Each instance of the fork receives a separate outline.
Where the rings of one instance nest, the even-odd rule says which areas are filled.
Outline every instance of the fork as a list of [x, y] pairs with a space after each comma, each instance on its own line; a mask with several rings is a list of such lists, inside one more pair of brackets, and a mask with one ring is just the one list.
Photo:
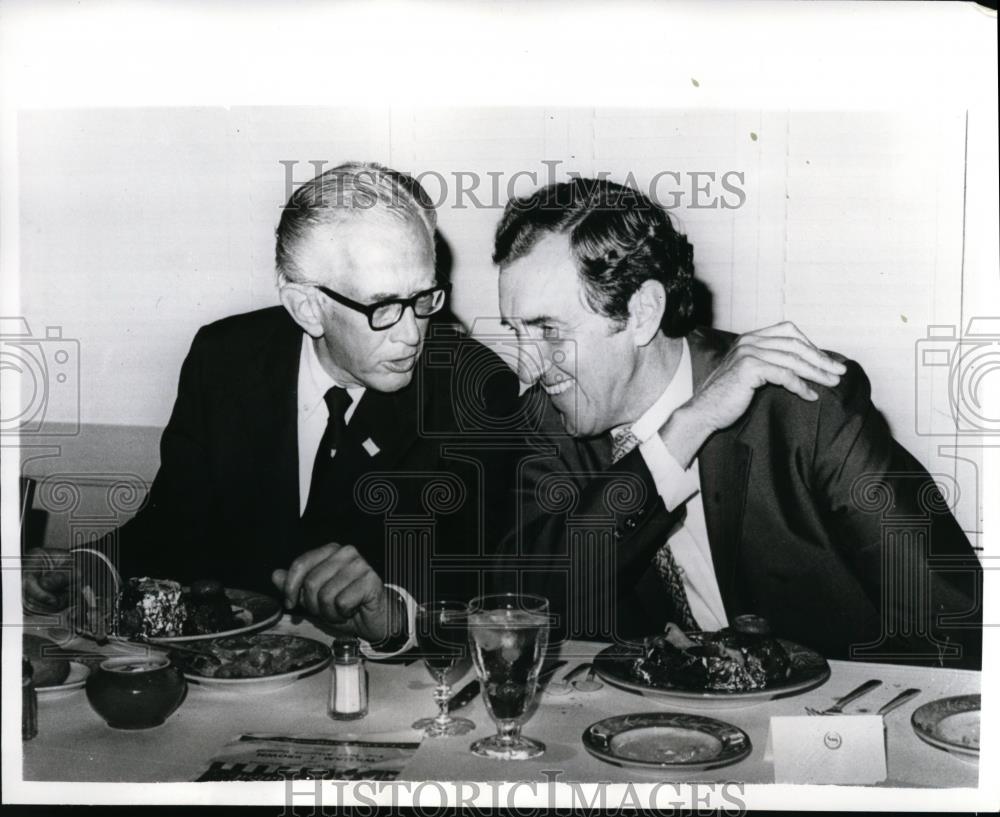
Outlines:
[[[173, 643], [168, 645], [163, 645], [160, 649], [166, 649], [169, 651], [176, 651], [183, 654], [187, 654], [204, 658], [209, 660], [221, 666], [224, 663], [220, 657], [212, 653], [190, 646]], [[155, 647], [160, 645], [151, 645]]]
[[835, 701], [833, 705], [824, 710], [818, 710], [812, 707], [806, 706], [805, 709], [809, 715], [820, 715], [843, 714], [843, 707], [871, 691], [881, 685], [883, 681], [876, 679], [872, 679], [862, 684], [850, 692]]

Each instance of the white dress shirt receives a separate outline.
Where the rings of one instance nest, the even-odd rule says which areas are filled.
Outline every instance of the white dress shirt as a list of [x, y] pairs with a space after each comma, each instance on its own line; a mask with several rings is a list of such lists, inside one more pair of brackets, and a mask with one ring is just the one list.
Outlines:
[[[332, 387], [339, 385], [323, 367], [318, 358], [312, 338], [303, 332], [297, 383], [297, 429], [300, 515], [304, 513], [308, 500], [315, 460], [320, 442], [326, 429], [329, 418], [329, 410], [324, 399], [326, 392]], [[397, 592], [403, 600], [407, 610], [408, 640], [399, 650], [389, 653], [374, 651], [366, 642], [362, 641], [362, 649], [369, 656], [383, 658], [398, 654], [415, 645], [415, 630], [416, 602], [406, 590], [396, 585], [384, 585]], [[345, 412], [344, 423], [348, 425], [365, 392], [365, 387], [350, 386], [345, 388], [352, 401]]]
[[631, 431], [640, 442], [639, 450], [654, 480], [659, 494], [670, 511], [685, 504], [686, 515], [682, 523], [669, 534], [668, 541], [675, 559], [683, 574], [683, 581], [692, 613], [698, 625], [704, 630], [716, 630], [729, 625], [716, 577], [710, 548], [700, 487], [699, 465], [697, 457], [687, 469], [682, 468], [664, 444], [659, 431], [675, 410], [693, 396], [693, 379], [690, 352], [686, 339], [682, 339], [682, 356], [674, 376], [661, 396], [631, 427]]

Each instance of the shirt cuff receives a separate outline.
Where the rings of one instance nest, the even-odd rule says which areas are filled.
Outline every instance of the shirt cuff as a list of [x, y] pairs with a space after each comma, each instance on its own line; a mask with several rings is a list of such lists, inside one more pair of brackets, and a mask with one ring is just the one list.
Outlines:
[[658, 492], [668, 511], [672, 511], [695, 495], [700, 489], [700, 480], [695, 462], [688, 469], [684, 469], [673, 456], [657, 432], [640, 444], [639, 449], [644, 461], [652, 476]]
[[395, 657], [407, 651], [416, 645], [415, 626], [417, 604], [413, 597], [403, 588], [392, 584], [386, 584], [385, 588], [396, 592], [403, 601], [406, 612], [406, 631], [405, 638], [400, 646], [399, 639], [391, 639], [384, 642], [388, 649], [382, 650], [377, 648], [365, 640], [360, 640], [360, 648], [363, 655], [368, 658], [377, 660]]

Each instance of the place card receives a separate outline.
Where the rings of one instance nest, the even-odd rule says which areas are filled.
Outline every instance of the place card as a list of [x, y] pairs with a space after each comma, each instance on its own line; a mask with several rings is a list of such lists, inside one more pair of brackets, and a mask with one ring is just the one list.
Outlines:
[[764, 760], [774, 759], [775, 783], [860, 784], [883, 782], [887, 778], [885, 731], [883, 717], [875, 715], [849, 715], [807, 716], [775, 716], [770, 719], [770, 729]]

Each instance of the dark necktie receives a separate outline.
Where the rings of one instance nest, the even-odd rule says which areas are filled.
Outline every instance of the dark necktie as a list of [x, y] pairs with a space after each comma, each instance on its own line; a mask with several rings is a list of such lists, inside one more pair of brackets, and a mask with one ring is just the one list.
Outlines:
[[[670, 546], [669, 539], [655, 553], [652, 561], [671, 599], [677, 620], [674, 622], [687, 631], [699, 630], [693, 615], [683, 582], [683, 570], [677, 563]], [[613, 463], [619, 460], [641, 443], [631, 430], [631, 426], [626, 426], [612, 431], [613, 445]]]
[[334, 497], [325, 496], [332, 482], [331, 477], [334, 471], [334, 458], [345, 437], [346, 427], [345, 414], [352, 401], [346, 389], [335, 385], [326, 392], [324, 399], [329, 411], [328, 423], [318, 447], [313, 467], [309, 494], [303, 518], [312, 517], [319, 508], [336, 500]]

